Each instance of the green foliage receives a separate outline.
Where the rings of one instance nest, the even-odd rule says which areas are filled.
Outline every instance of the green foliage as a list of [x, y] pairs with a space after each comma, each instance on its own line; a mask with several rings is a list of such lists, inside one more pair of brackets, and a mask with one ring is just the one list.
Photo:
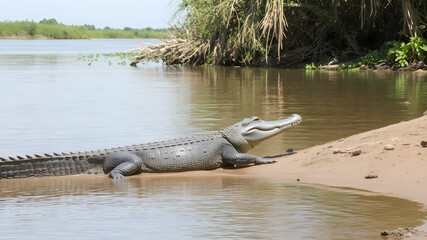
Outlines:
[[306, 64], [305, 67], [306, 70], [313, 70], [318, 69], [313, 62], [310, 64]]
[[37, 31], [37, 27], [36, 23], [33, 22], [29, 23], [29, 24], [27, 28], [28, 33], [30, 36], [34, 36], [35, 35]]
[[89, 65], [93, 64], [96, 62], [102, 62], [109, 65], [115, 64], [120, 65], [128, 65], [128, 63], [138, 54], [135, 52], [118, 52], [114, 53], [99, 53], [95, 54], [79, 55], [78, 60], [81, 60], [89, 63]]
[[95, 26], [96, 25], [91, 25], [85, 24], [84, 27], [85, 27], [89, 30], [91, 31], [96, 29]]
[[[249, 65], [261, 58], [267, 59], [270, 53], [275, 51], [275, 57], [280, 58], [281, 45], [287, 25], [285, 20], [282, 0], [262, 0], [258, 1], [234, 0], [182, 0], [178, 10], [175, 16], [183, 14], [179, 25], [183, 27], [174, 32], [175, 41], [171, 41], [163, 52], [163, 46], [158, 46], [159, 53], [154, 49], [155, 54], [150, 54], [149, 59], [165, 59], [168, 64], [180, 64], [203, 65], [207, 64], [222, 65]], [[279, 43], [277, 47], [271, 43], [277, 39]], [[145, 58], [144, 52], [137, 60]]]
[[357, 62], [349, 64], [343, 64], [339, 67], [336, 69], [334, 70], [358, 70], [360, 68], [361, 64], [360, 60], [359, 62]]
[[94, 25], [74, 26], [70, 26], [59, 23], [54, 19], [44, 19], [38, 23], [30, 21], [0, 22], [0, 38], [5, 37], [21, 37], [25, 36], [33, 38], [42, 37], [53, 39], [75, 39], [98, 38], [154, 38], [163, 39], [169, 37], [169, 29], [153, 29], [149, 30], [145, 29], [133, 29], [127, 28], [126, 30], [114, 29], [105, 29], [107, 30], [96, 29]]
[[376, 64], [380, 61], [386, 59], [386, 55], [387, 56], [385, 51], [378, 50], [370, 51], [370, 52], [364, 56], [361, 57], [359, 62], [361, 66], [362, 65], [372, 65]]
[[406, 44], [410, 47], [409, 54], [409, 58], [416, 60], [419, 60], [424, 61], [426, 56], [425, 54], [427, 53], [427, 42], [425, 39], [418, 37], [410, 37], [410, 42]]
[[396, 42], [388, 43], [393, 45], [388, 51], [389, 59], [400, 64], [402, 67], [407, 66], [409, 62], [420, 61], [424, 61], [427, 51], [427, 42], [425, 39], [418, 37], [410, 37], [410, 41], [408, 43], [400, 42]]
[[41, 24], [58, 24], [57, 20], [54, 18], [49, 19], [43, 18], [44, 19], [38, 22]]
[[206, 66], [211, 64], [213, 60], [213, 53], [210, 53], [205, 62], [203, 65]]
[[[351, 59], [360, 54], [366, 49], [374, 49], [390, 40], [411, 35], [425, 35], [427, 10], [426, 0], [381, 1], [377, 0], [368, 1], [348, 0], [344, 1], [326, 0], [258, 0], [254, 1], [244, 0], [179, 0], [180, 4], [175, 17], [180, 20], [177, 31], [173, 33], [173, 40], [156, 47], [152, 46], [147, 47], [149, 51], [142, 51], [135, 61], [147, 59], [165, 59], [167, 64], [179, 64], [202, 65], [207, 63], [217, 65], [266, 65], [271, 62], [275, 65], [297, 66], [308, 61], [317, 62], [336, 54], [342, 54], [339, 59], [346, 60]], [[365, 64], [372, 64], [384, 57], [381, 52], [372, 52], [360, 60]]]

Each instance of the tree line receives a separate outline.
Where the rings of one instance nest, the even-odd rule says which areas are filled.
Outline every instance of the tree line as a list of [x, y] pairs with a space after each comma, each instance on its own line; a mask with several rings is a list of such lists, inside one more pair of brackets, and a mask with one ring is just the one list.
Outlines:
[[86, 24], [82, 26], [72, 26], [59, 23], [55, 18], [47, 19], [45, 18], [39, 22], [29, 21], [14, 21], [0, 22], [0, 37], [3, 38], [39, 38], [62, 39], [78, 39], [101, 38], [157, 38], [162, 39], [168, 37], [170, 29], [155, 29], [151, 28], [135, 29], [128, 27], [121, 29], [114, 29], [107, 26], [102, 29], [94, 27], [94, 25]]
[[387, 55], [389, 49], [393, 47], [399, 51], [406, 48], [399, 49], [401, 43], [409, 43], [409, 54], [414, 56], [420, 53], [415, 59], [425, 58], [427, 45], [426, 40], [427, 36], [427, 2], [423, 0], [369, 0], [256, 0], [182, 0], [176, 13], [175, 17], [179, 22], [170, 40], [159, 45], [142, 48], [141, 54], [135, 59], [134, 64], [145, 59], [161, 59], [168, 64], [211, 65], [270, 66], [274, 65], [297, 66], [304, 63], [329, 61], [333, 59], [345, 60], [358, 58], [384, 48]]

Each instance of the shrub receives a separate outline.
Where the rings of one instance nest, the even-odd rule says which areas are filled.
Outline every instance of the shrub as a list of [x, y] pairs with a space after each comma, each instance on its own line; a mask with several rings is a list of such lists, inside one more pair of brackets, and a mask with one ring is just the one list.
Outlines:
[[422, 61], [425, 59], [427, 50], [427, 42], [425, 39], [418, 37], [410, 37], [410, 41], [408, 43], [400, 42], [392, 42], [390, 43], [393, 47], [388, 50], [388, 55], [390, 60], [399, 63], [402, 67], [407, 66], [409, 62]]

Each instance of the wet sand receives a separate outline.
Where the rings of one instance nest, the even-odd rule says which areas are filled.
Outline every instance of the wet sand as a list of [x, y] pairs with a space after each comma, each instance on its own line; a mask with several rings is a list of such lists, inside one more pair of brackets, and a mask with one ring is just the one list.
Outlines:
[[[420, 202], [427, 206], [427, 147], [420, 146], [422, 141], [427, 141], [427, 115], [413, 120], [399, 123], [377, 129], [309, 148], [296, 153], [278, 158], [278, 163], [270, 165], [265, 165], [232, 170], [221, 169], [214, 171], [218, 173], [294, 181], [306, 183], [323, 184], [333, 186], [357, 188], [409, 199]], [[420, 229], [427, 231], [427, 225], [423, 225]], [[389, 148], [393, 150], [384, 149]]]
[[[132, 178], [167, 178], [173, 176], [207, 176], [224, 175], [287, 181], [299, 183], [319, 184], [340, 187], [348, 187], [370, 191], [391, 196], [400, 197], [416, 201], [427, 205], [427, 147], [423, 147], [421, 141], [427, 141], [427, 115], [416, 119], [391, 125], [381, 128], [358, 134], [321, 145], [315, 146], [276, 158], [279, 162], [272, 164], [246, 167], [235, 169], [219, 169], [211, 171], [197, 171], [176, 173], [144, 174], [128, 177]], [[411, 237], [411, 239], [422, 239], [427, 238], [427, 223], [418, 229], [425, 231]], [[107, 179], [105, 175], [91, 176], [69, 176], [69, 178], [77, 177], [82, 178], [100, 178]]]
[[[214, 174], [222, 174], [299, 182], [303, 183], [322, 184], [340, 187], [348, 187], [366, 190], [388, 195], [410, 199], [427, 205], [427, 147], [421, 147], [421, 141], [427, 141], [427, 115], [416, 119], [391, 125], [378, 129], [365, 132], [321, 145], [316, 146], [277, 158], [278, 162], [274, 164], [254, 166], [236, 169], [219, 169], [212, 171], [202, 171], [166, 174], [162, 176], [179, 175], [196, 176]], [[420, 228], [426, 232], [427, 224]], [[386, 146], [393, 150], [385, 150]], [[142, 175], [134, 177], [144, 177]]]
[[[427, 147], [421, 147], [421, 141], [427, 141], [427, 115], [419, 118], [351, 136], [321, 145], [315, 146], [298, 152], [294, 154], [278, 158], [278, 163], [271, 165], [267, 165], [231, 170], [220, 169], [216, 171], [231, 174], [287, 180], [347, 187], [363, 189], [407, 198], [427, 205]], [[385, 150], [386, 146], [394, 150]]]
[[[427, 147], [421, 147], [421, 141], [427, 141], [427, 115], [413, 120], [402, 122], [337, 140], [321, 145], [315, 146], [276, 158], [278, 163], [233, 169], [219, 169], [211, 171], [199, 171], [175, 173], [149, 174], [151, 176], [163, 176], [163, 177], [180, 175], [193, 176], [204, 176], [214, 174], [251, 177], [319, 184], [341, 187], [349, 187], [367, 190], [417, 201], [427, 205]], [[394, 150], [385, 150], [386, 145]], [[131, 177], [143, 177], [148, 175], [146, 174]], [[356, 155], [360, 151], [360, 155]]]

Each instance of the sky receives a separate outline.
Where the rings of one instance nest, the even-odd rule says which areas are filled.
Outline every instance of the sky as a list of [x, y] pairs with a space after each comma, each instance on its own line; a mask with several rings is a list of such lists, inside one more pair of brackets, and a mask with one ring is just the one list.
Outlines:
[[54, 18], [59, 22], [69, 25], [82, 25], [86, 24], [95, 25], [96, 28], [103, 28], [107, 26], [121, 29], [125, 27], [138, 28], [144, 28], [148, 27], [157, 28], [166, 28], [170, 26], [169, 22], [180, 0], [85, 0], [0, 0], [0, 21], [13, 21], [34, 20], [36, 23], [44, 18], [48, 19]]

